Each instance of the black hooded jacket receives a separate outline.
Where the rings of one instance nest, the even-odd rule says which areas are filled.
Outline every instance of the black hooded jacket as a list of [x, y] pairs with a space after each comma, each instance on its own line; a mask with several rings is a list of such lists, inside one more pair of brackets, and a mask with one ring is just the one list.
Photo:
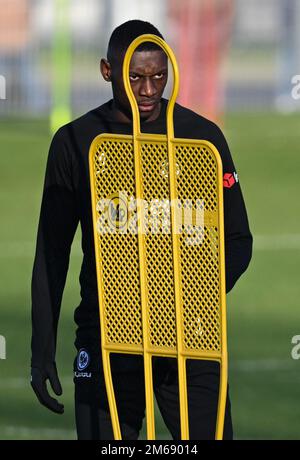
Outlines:
[[[79, 222], [81, 227], [83, 259], [80, 276], [81, 301], [75, 312], [75, 321], [78, 325], [76, 344], [78, 349], [87, 342], [99, 345], [99, 322], [98, 301], [89, 179], [88, 157], [90, 144], [96, 136], [102, 133], [132, 134], [132, 124], [116, 122], [112, 116], [112, 100], [59, 129], [52, 140], [48, 158], [37, 238], [37, 244], [32, 279], [32, 367], [40, 367], [55, 360], [56, 337], [62, 297], [68, 269], [71, 245]], [[226, 264], [226, 292], [230, 291], [238, 279], [246, 269], [250, 261], [252, 252], [252, 238], [249, 228], [246, 211], [239, 183], [235, 174], [234, 184], [225, 184], [224, 193], [225, 250]], [[204, 139], [214, 144], [221, 155], [224, 174], [233, 174], [235, 169], [227, 143], [220, 129], [212, 122], [177, 104], [174, 110], [174, 129], [176, 138]], [[166, 134], [166, 111], [167, 101], [163, 98], [160, 116], [155, 121], [141, 123], [142, 132], [150, 133]]]

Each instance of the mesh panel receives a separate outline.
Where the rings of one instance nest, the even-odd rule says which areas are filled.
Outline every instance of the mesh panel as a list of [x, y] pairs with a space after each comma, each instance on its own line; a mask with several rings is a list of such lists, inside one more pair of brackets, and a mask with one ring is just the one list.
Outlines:
[[[218, 232], [216, 227], [207, 227], [200, 229], [200, 238], [195, 238], [192, 231], [188, 232], [183, 226], [183, 231], [180, 237], [180, 259], [182, 278], [183, 329], [184, 345], [185, 350], [220, 351], [220, 296], [219, 287], [220, 283], [219, 266], [219, 249]], [[205, 211], [217, 212], [218, 208], [217, 193], [217, 165], [214, 157], [208, 149], [197, 145], [185, 146], [175, 145], [175, 157], [180, 166], [180, 174], [176, 175], [178, 198], [183, 202], [187, 199], [192, 200], [194, 208], [196, 203], [199, 198]]]
[[[103, 285], [106, 326], [106, 332], [105, 343], [112, 344], [142, 345], [142, 329], [140, 303], [140, 291], [137, 235], [129, 232], [123, 233], [116, 231], [112, 233], [98, 232], [98, 241], [99, 249], [96, 256], [102, 258]], [[101, 229], [110, 228], [107, 221], [107, 215], [105, 205], [102, 200], [112, 196], [119, 191], [124, 191], [130, 196], [135, 196], [134, 163], [132, 143], [127, 141], [119, 142], [105, 140], [97, 145], [95, 152], [94, 173], [97, 201], [97, 209], [98, 227], [102, 219]]]
[[170, 207], [168, 174], [167, 170], [168, 156], [166, 143], [148, 143], [144, 142], [141, 149], [143, 188], [144, 192], [143, 197], [148, 203], [149, 219], [148, 231], [145, 238], [146, 244], [147, 277], [148, 299], [148, 307], [149, 341], [152, 348], [162, 347], [176, 350], [176, 320], [175, 313], [173, 271], [172, 240], [170, 229]]

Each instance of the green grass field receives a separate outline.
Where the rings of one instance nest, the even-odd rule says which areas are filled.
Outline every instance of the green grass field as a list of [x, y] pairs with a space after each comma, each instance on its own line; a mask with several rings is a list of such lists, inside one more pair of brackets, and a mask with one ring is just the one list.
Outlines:
[[[299, 115], [262, 114], [234, 114], [226, 118], [225, 130], [240, 178], [247, 206], [252, 231], [255, 237], [255, 247], [251, 266], [228, 297], [228, 322], [231, 395], [235, 437], [239, 439], [300, 439], [300, 362], [291, 358], [291, 338], [300, 333], [299, 297], [300, 236], [299, 221], [300, 212], [299, 189]], [[30, 285], [37, 225], [46, 159], [50, 139], [47, 121], [27, 121], [21, 120], [0, 120], [0, 171], [1, 183], [0, 206], [1, 217], [0, 238], [0, 265], [1, 285], [0, 334], [6, 338], [6, 360], [0, 360], [0, 439], [75, 439], [73, 407], [72, 363], [74, 355], [73, 341], [74, 337], [73, 309], [79, 301], [78, 277], [80, 264], [80, 253], [78, 235], [73, 247], [71, 264], [64, 296], [60, 326], [57, 362], [64, 390], [65, 415], [61, 416], [54, 415], [39, 405], [31, 389], [29, 375], [31, 322], [30, 317]], [[160, 419], [158, 425], [158, 438], [170, 439]]]

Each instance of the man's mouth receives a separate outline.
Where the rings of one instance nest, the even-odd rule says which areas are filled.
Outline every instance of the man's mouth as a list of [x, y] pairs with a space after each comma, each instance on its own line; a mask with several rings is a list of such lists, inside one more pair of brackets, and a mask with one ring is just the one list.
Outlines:
[[140, 112], [149, 112], [153, 111], [157, 103], [153, 101], [146, 101], [138, 103], [138, 105]]

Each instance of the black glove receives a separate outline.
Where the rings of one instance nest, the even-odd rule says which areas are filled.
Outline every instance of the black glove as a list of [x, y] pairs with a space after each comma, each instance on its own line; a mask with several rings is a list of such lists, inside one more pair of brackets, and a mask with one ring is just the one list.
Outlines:
[[61, 414], [64, 412], [64, 406], [55, 399], [50, 396], [47, 387], [46, 382], [48, 379], [55, 394], [59, 396], [62, 395], [62, 388], [59, 380], [55, 363], [51, 363], [46, 365], [44, 369], [41, 370], [40, 368], [34, 367], [31, 368], [31, 385], [40, 403], [49, 409], [56, 413]]

